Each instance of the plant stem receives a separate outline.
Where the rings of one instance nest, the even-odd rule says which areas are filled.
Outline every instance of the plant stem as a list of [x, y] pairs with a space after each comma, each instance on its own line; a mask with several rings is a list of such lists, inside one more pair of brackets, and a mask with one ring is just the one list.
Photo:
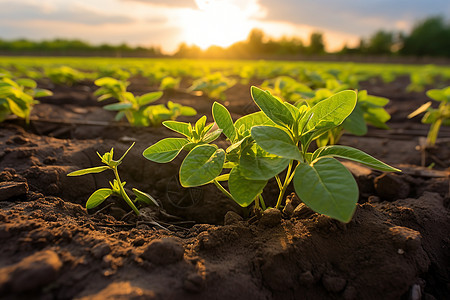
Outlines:
[[288, 167], [284, 183], [282, 186], [280, 190], [280, 193], [275, 208], [279, 209], [281, 205], [284, 195], [288, 186], [292, 179], [291, 174], [293, 163], [295, 161], [291, 160]]
[[137, 215], [139, 216], [139, 211], [131, 200], [126, 193], [124, 189], [120, 180], [119, 173], [118, 175], [117, 167], [113, 167], [113, 169], [116, 179], [118, 183], [119, 187], [122, 197], [126, 202], [133, 210], [136, 214]]
[[262, 208], [265, 212], [266, 209], [266, 206], [264, 200], [262, 196], [262, 194], [259, 195], [259, 200]]
[[219, 190], [223, 193], [228, 197], [233, 200], [234, 200], [233, 196], [216, 180], [214, 178], [213, 182]]

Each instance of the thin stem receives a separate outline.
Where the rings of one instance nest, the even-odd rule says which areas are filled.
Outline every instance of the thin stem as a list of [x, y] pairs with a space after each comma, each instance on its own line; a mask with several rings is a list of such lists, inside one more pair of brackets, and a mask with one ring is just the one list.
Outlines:
[[231, 194], [216, 180], [214, 178], [213, 182], [219, 190], [223, 193], [228, 197], [233, 200], [235, 200]]
[[259, 195], [259, 200], [262, 208], [265, 212], [266, 208], [266, 207], [262, 194]]
[[118, 175], [117, 167], [113, 167], [113, 170], [117, 181], [119, 186], [120, 192], [122, 196], [122, 197], [126, 202], [133, 210], [138, 216], [140, 214], [139, 211], [131, 200], [128, 196], [124, 189], [120, 180], [119, 173]]
[[255, 201], [254, 199], [255, 203], [255, 209], [256, 211], [260, 210], [260, 206], [259, 203], [260, 205], [259, 196], [260, 195], [256, 196]]
[[277, 202], [276, 206], [275, 208], [279, 209], [281, 205], [284, 195], [289, 184], [291, 180], [292, 179], [291, 174], [293, 163], [295, 161], [291, 160], [288, 167], [284, 183], [282, 186]]
[[279, 176], [277, 175], [276, 174], [275, 178], [278, 184], [279, 189], [281, 190], [282, 188], [282, 184]]

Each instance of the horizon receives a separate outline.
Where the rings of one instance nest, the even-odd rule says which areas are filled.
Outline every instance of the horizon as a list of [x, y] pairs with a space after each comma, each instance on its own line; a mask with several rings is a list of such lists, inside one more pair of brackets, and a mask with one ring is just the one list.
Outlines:
[[327, 51], [335, 51], [346, 45], [353, 47], [357, 45], [362, 37], [367, 37], [379, 30], [409, 32], [416, 22], [431, 16], [442, 16], [446, 18], [450, 15], [450, 2], [441, 0], [421, 1], [410, 1], [402, 0], [391, 3], [385, 0], [371, 0], [360, 3], [356, 0], [320, 0], [313, 2], [286, 0], [273, 1], [269, 0], [119, 0], [93, 0], [88, 3], [81, 1], [48, 0], [44, 1], [22, 0], [11, 3], [4, 0], [0, 0], [0, 38], [10, 40], [22, 38], [31, 40], [76, 39], [95, 45], [106, 43], [116, 45], [125, 43], [131, 46], [160, 47], [163, 53], [170, 54], [176, 51], [181, 43], [199, 46], [202, 50], [214, 45], [226, 48], [236, 42], [245, 40], [252, 29], [261, 29], [268, 38], [276, 39], [296, 37], [307, 43], [310, 34], [314, 32], [322, 32]]

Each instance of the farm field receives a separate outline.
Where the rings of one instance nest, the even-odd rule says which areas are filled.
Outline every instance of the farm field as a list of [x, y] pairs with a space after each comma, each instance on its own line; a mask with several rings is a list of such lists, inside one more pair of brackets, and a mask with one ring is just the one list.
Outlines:
[[[320, 62], [81, 58], [0, 57], [0, 96], [0, 169], [0, 291], [3, 299], [115, 299], [120, 297], [138, 299], [430, 299], [444, 299], [450, 297], [450, 218], [450, 131], [448, 115], [443, 120], [435, 141], [429, 136], [430, 124], [421, 123], [422, 116], [407, 117], [430, 100], [434, 109], [449, 99], [450, 67], [429, 65], [393, 65]], [[360, 127], [342, 121], [329, 128], [343, 131], [323, 131], [318, 145], [312, 141], [309, 151], [334, 143], [358, 149], [403, 172], [384, 172], [350, 160], [339, 158], [357, 183], [355, 203], [350, 203], [347, 222], [335, 216], [332, 207], [310, 205], [308, 195], [297, 196], [310, 185], [297, 189], [295, 180], [280, 190], [281, 183], [290, 173], [293, 159], [270, 178], [264, 178], [264, 185], [245, 202], [235, 195], [249, 194], [257, 180], [241, 177], [245, 185], [234, 193], [230, 175], [223, 184], [237, 200], [233, 201], [218, 188], [215, 177], [228, 172], [224, 166], [214, 177], [188, 187], [180, 169], [187, 156], [207, 142], [207, 136], [184, 149], [172, 160], [142, 154], [164, 138], [182, 138], [180, 133], [160, 124], [164, 121], [195, 123], [202, 116], [220, 136], [210, 143], [227, 151], [228, 162], [235, 167], [229, 142], [244, 131], [240, 127], [230, 132], [212, 108], [220, 105], [228, 110], [233, 122], [255, 113], [274, 121], [275, 106], [265, 106], [257, 100], [258, 90], [251, 86], [270, 91], [275, 96], [260, 99], [281, 99], [291, 104], [279, 104], [294, 115], [304, 107], [305, 112], [340, 92], [356, 95]], [[134, 197], [132, 187], [149, 195], [134, 203], [139, 212], [138, 216], [120, 193], [98, 201], [98, 206], [86, 209], [86, 202], [95, 190], [108, 188], [115, 177], [109, 171], [81, 176], [67, 176], [70, 172], [103, 165], [96, 152], [102, 155], [114, 147], [114, 159], [121, 157], [134, 142], [119, 168], [125, 194]], [[38, 86], [24, 80], [20, 90], [34, 90], [35, 103], [28, 108], [14, 107], [2, 89], [12, 81], [20, 84], [20, 78], [33, 79]], [[433, 89], [446, 93], [447, 100], [435, 101], [427, 92]], [[346, 184], [337, 180], [335, 193], [346, 199]], [[189, 180], [211, 173], [211, 168], [195, 169]], [[260, 144], [255, 129], [249, 127], [253, 139], [244, 142]], [[284, 156], [275, 150], [264, 157], [280, 159]], [[301, 128], [307, 128], [316, 115], [311, 113]], [[39, 98], [37, 88], [52, 92]], [[133, 110], [132, 103], [153, 108]], [[254, 153], [270, 151], [262, 145]], [[309, 163], [306, 154], [298, 165]], [[274, 135], [274, 147], [282, 142]], [[272, 121], [271, 128], [280, 127]]]

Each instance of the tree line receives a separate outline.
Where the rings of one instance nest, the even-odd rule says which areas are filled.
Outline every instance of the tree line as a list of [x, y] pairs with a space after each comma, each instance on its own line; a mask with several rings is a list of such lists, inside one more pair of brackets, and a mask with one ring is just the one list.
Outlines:
[[[381, 30], [366, 38], [361, 38], [358, 46], [352, 47], [344, 45], [342, 49], [332, 54], [353, 55], [418, 56], [450, 57], [450, 23], [441, 16], [433, 16], [416, 23], [410, 33]], [[180, 44], [173, 56], [187, 58], [244, 58], [273, 57], [280, 58], [292, 56], [321, 55], [326, 55], [323, 32], [313, 32], [306, 43], [298, 37], [276, 39], [268, 38], [261, 29], [253, 29], [246, 40], [237, 42], [228, 47], [212, 46], [205, 50], [194, 45]], [[57, 55], [124, 56], [159, 57], [166, 56], [159, 47], [132, 47], [124, 43], [120, 45], [113, 45], [107, 44], [95, 45], [79, 40], [56, 39], [49, 41], [33, 41], [22, 39], [8, 41], [0, 39], [0, 54], [25, 55]]]

